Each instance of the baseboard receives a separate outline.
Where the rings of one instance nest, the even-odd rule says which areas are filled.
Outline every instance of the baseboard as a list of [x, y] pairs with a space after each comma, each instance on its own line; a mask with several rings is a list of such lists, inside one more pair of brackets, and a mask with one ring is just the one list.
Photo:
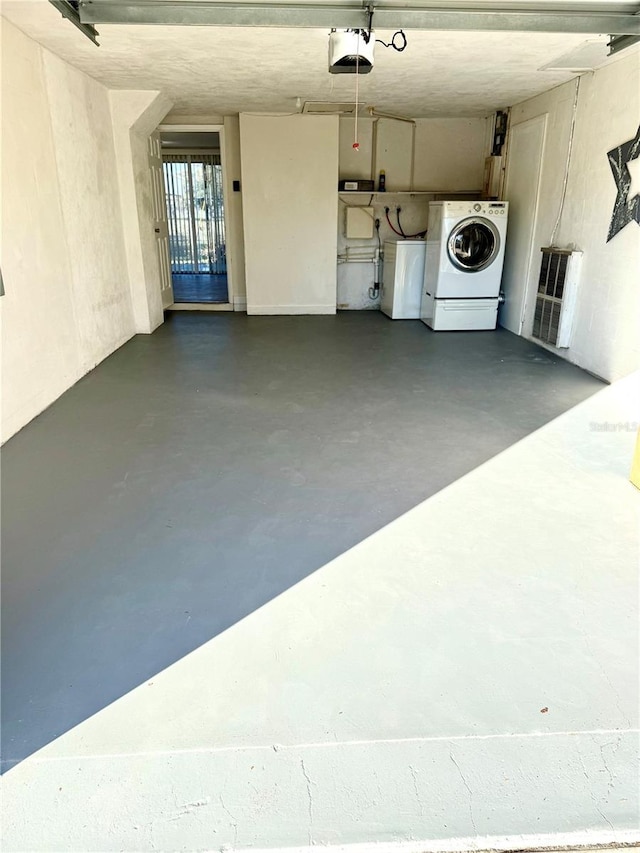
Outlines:
[[233, 310], [237, 312], [247, 312], [247, 301], [246, 297], [233, 297]]
[[247, 305], [247, 314], [252, 315], [331, 315], [336, 313], [336, 306], [334, 302], [333, 304], [327, 305]]
[[[435, 840], [356, 843], [337, 845], [322, 845], [322, 853], [517, 853], [571, 853], [593, 853], [601, 851], [624, 851], [630, 853], [639, 846], [639, 832], [625, 830], [593, 831], [505, 836], [481, 836]], [[253, 848], [251, 853], [314, 853], [316, 846], [268, 848]]]

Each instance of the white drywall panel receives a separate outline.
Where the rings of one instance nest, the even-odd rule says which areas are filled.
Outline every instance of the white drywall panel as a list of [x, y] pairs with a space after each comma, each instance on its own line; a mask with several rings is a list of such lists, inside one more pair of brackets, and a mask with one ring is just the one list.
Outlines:
[[414, 175], [414, 189], [429, 189], [447, 191], [461, 191], [480, 190], [482, 186], [484, 162], [486, 151], [486, 130], [487, 120], [480, 118], [454, 118], [450, 119], [439, 119], [417, 120], [416, 125]]
[[[640, 268], [640, 231], [636, 222], [631, 222], [608, 243], [607, 235], [617, 189], [607, 158], [607, 152], [634, 137], [640, 122], [640, 51], [636, 48], [580, 80], [573, 145], [564, 209], [554, 243], [560, 247], [578, 249], [584, 252], [571, 348], [562, 351], [563, 356], [607, 380], [614, 380], [636, 369], [639, 360], [640, 292], [637, 273]], [[542, 165], [539, 209], [533, 248], [549, 245], [560, 208], [576, 87], [574, 81], [514, 107], [511, 118], [512, 125], [548, 113], [546, 142]], [[531, 334], [539, 263], [533, 263], [527, 283], [528, 298], [523, 334]]]
[[116, 163], [108, 91], [48, 51], [43, 51], [43, 68], [46, 80], [64, 229], [70, 259], [73, 312], [78, 333], [83, 372], [87, 372], [114, 350], [114, 342], [121, 343], [131, 335], [132, 311], [125, 256]]
[[241, 114], [240, 122], [247, 305], [249, 314], [289, 314], [334, 313], [336, 309], [337, 183], [338, 177], [338, 118], [334, 116], [261, 116]]
[[339, 124], [339, 179], [369, 179], [373, 178], [373, 128], [374, 122], [370, 119], [359, 117], [357, 127], [357, 140], [360, 148], [356, 151], [353, 147], [356, 132], [355, 119], [349, 118], [341, 118]]
[[374, 135], [374, 172], [377, 189], [381, 170], [385, 172], [385, 191], [407, 191], [414, 188], [412, 184], [413, 170], [413, 139], [415, 131], [415, 125], [408, 122], [385, 119], [378, 119], [375, 124]]
[[0, 301], [3, 324], [3, 416], [2, 435], [5, 440], [27, 423], [83, 375], [134, 333], [134, 326], [127, 275], [108, 97], [106, 88], [58, 59], [4, 20], [2, 28], [2, 115], [3, 123], [2, 178], [2, 269], [6, 293]]
[[116, 150], [118, 155], [119, 177], [121, 187], [122, 213], [127, 236], [127, 249], [130, 268], [130, 286], [137, 332], [150, 333], [163, 322], [163, 310], [157, 242], [154, 230], [154, 214], [152, 178], [150, 169], [148, 140], [172, 105], [160, 92], [110, 92]]

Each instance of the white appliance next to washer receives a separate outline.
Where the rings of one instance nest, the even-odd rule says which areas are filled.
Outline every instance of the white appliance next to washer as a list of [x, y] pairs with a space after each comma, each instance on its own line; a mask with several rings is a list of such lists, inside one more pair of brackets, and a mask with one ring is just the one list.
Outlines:
[[381, 297], [381, 311], [393, 319], [420, 319], [422, 289], [424, 278], [424, 270], [426, 245], [424, 240], [407, 240], [385, 241]]
[[427, 239], [424, 283], [421, 304], [421, 319], [434, 330], [461, 330], [494, 329], [496, 325], [508, 219], [508, 201], [444, 201], [430, 203]]

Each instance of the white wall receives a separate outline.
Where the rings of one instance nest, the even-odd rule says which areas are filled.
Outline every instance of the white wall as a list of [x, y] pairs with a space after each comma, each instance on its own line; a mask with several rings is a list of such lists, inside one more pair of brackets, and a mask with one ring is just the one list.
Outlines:
[[[465, 190], [478, 190], [482, 187], [484, 160], [487, 153], [487, 125], [493, 119], [475, 118], [452, 118], [448, 119], [417, 119], [415, 123], [415, 147], [413, 180], [411, 189], [444, 191]], [[340, 123], [339, 178], [375, 178], [377, 190], [378, 176], [375, 168], [376, 160], [381, 161], [374, 150], [376, 135], [373, 129], [374, 121], [368, 118], [358, 119], [358, 140], [361, 148], [356, 154], [352, 147], [354, 140], [354, 118], [341, 118]], [[402, 173], [411, 156], [409, 135], [406, 131], [411, 127], [403, 122], [391, 122], [387, 120], [383, 120], [385, 125], [396, 124], [404, 131], [405, 146], [408, 150], [400, 152], [397, 159]], [[396, 177], [393, 171], [393, 158], [385, 163], [387, 190], [393, 190]]]
[[251, 314], [281, 314], [334, 313], [336, 309], [336, 273], [338, 146], [338, 120], [336, 116], [275, 116], [240, 114], [240, 125], [247, 302], [247, 311]]
[[115, 151], [118, 164], [118, 176], [120, 195], [120, 210], [124, 231], [124, 238], [135, 330], [141, 333], [150, 333], [163, 322], [163, 311], [157, 243], [154, 231], [153, 191], [149, 164], [148, 139], [172, 104], [160, 92], [146, 91], [109, 91]]
[[134, 323], [128, 279], [108, 92], [105, 88], [39, 46], [4, 20], [2, 28], [2, 269], [6, 293], [0, 300], [3, 329], [2, 348], [2, 437], [5, 441], [134, 333]]
[[[636, 223], [631, 223], [607, 244], [606, 239], [617, 189], [607, 160], [607, 151], [634, 137], [640, 122], [640, 51], [635, 48], [593, 73], [583, 76], [580, 85], [573, 149], [564, 210], [555, 242], [559, 246], [579, 249], [584, 252], [572, 347], [558, 352], [573, 362], [608, 380], [613, 381], [637, 368], [639, 359], [640, 297], [639, 277], [640, 263], [640, 231]], [[542, 167], [539, 211], [534, 238], [534, 250], [549, 244], [560, 205], [576, 82], [571, 82], [512, 108], [511, 126], [547, 113], [547, 131]], [[531, 334], [539, 265], [537, 261], [532, 267], [528, 283], [524, 335]]]
[[482, 188], [485, 156], [489, 153], [487, 149], [487, 126], [493, 124], [493, 115], [489, 119], [479, 118], [425, 119], [416, 121], [416, 148], [414, 170], [414, 189], [432, 189], [441, 191], [466, 190], [478, 190]]
[[389, 119], [378, 119], [374, 125], [374, 158], [373, 173], [379, 184], [381, 172], [385, 172], [385, 191], [394, 191], [401, 192], [413, 189], [414, 158], [415, 149], [414, 142], [416, 131], [414, 123]]
[[[338, 221], [338, 267], [337, 274], [338, 308], [348, 310], [374, 310], [380, 308], [380, 295], [372, 300], [369, 293], [374, 281], [374, 267], [371, 261], [363, 262], [354, 260], [355, 257], [372, 258], [378, 243], [375, 233], [373, 239], [354, 239], [345, 237], [345, 214], [347, 205], [367, 205], [370, 196], [366, 194], [349, 195], [341, 193], [340, 198]], [[389, 227], [385, 214], [385, 205], [390, 207], [390, 220], [397, 230], [396, 207], [401, 206], [401, 224], [406, 234], [411, 235], [426, 229], [428, 222], [428, 203], [431, 196], [394, 195], [388, 192], [387, 196], [375, 196], [372, 202], [373, 216], [380, 220], [380, 241], [384, 250], [384, 241], [402, 239]], [[350, 261], [346, 261], [346, 255], [350, 255]]]
[[360, 147], [356, 152], [352, 147], [355, 140], [355, 120], [347, 118], [340, 118], [339, 123], [339, 179], [357, 178], [368, 179], [373, 178], [373, 158], [374, 154], [373, 147], [373, 120], [367, 118], [359, 119], [358, 124], [358, 140]]
[[[390, 206], [392, 224], [397, 228], [395, 208], [401, 206], [401, 223], [406, 234], [413, 234], [427, 227], [428, 219], [428, 202], [433, 196], [393, 196], [392, 189], [406, 189], [407, 169], [413, 158], [413, 173], [412, 188], [417, 191], [433, 190], [442, 193], [458, 191], [480, 191], [488, 142], [487, 127], [492, 122], [482, 118], [420, 119], [415, 122], [415, 150], [412, 158], [411, 143], [412, 127], [406, 123], [383, 120], [386, 131], [382, 134], [374, 132], [374, 120], [366, 118], [358, 121], [359, 152], [353, 150], [355, 121], [344, 117], [340, 122], [339, 178], [374, 178], [376, 190], [378, 185], [378, 166], [384, 164], [388, 196], [373, 198], [374, 216], [380, 220], [380, 240], [399, 239], [387, 223], [384, 208]], [[343, 263], [342, 256], [338, 266], [338, 308], [356, 310], [379, 309], [380, 299], [370, 299], [369, 289], [373, 284], [373, 263]], [[341, 199], [338, 220], [338, 253], [344, 256], [348, 249], [362, 255], [372, 255], [378, 240], [352, 240], [344, 237], [344, 205], [349, 204], [368, 204], [369, 196], [358, 195]], [[376, 142], [386, 144], [389, 139], [389, 126], [394, 124], [398, 127], [400, 140], [404, 140], [404, 148], [391, 157], [389, 152], [375, 152]]]

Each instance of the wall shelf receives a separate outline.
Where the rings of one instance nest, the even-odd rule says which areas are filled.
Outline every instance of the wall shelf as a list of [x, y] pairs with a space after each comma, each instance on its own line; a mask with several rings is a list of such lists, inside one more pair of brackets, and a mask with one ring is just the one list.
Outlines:
[[370, 197], [378, 199], [386, 197], [399, 196], [439, 196], [449, 198], [453, 198], [457, 196], [468, 196], [479, 197], [481, 194], [481, 190], [477, 189], [476, 190], [456, 191], [428, 190], [402, 191], [385, 191], [381, 192], [353, 191], [338, 191], [339, 198], [352, 197]]

